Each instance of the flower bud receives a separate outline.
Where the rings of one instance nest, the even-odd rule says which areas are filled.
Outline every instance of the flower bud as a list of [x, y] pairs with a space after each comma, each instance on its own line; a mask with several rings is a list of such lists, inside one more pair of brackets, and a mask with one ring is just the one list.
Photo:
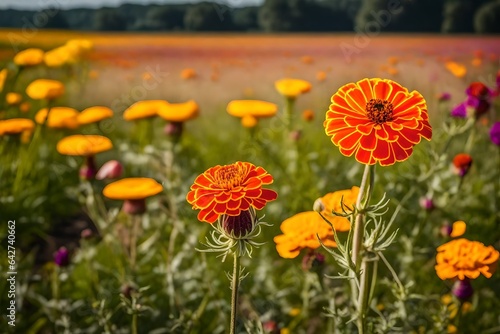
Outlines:
[[263, 322], [263, 328], [265, 333], [272, 334], [278, 334], [280, 333], [280, 329], [278, 325], [275, 321], [271, 320], [270, 320]]
[[136, 215], [143, 214], [146, 210], [146, 204], [145, 199], [127, 199], [129, 200], [125, 200], [122, 209], [125, 213], [132, 215]]
[[80, 235], [81, 239], [85, 239], [86, 240], [90, 239], [94, 236], [94, 232], [91, 229], [87, 228], [83, 230], [82, 230]]
[[443, 224], [440, 229], [440, 233], [443, 237], [448, 238], [452, 232], [452, 226], [447, 222]]
[[249, 210], [243, 211], [237, 216], [231, 216], [225, 215], [221, 216], [221, 224], [222, 228], [227, 235], [232, 238], [237, 239], [243, 239], [249, 235], [254, 229], [256, 223], [256, 219], [255, 214]]
[[443, 92], [443, 93], [437, 95], [437, 98], [439, 102], [449, 101], [451, 98], [451, 94], [447, 92]]
[[323, 212], [326, 208], [324, 203], [323, 202], [321, 198], [317, 198], [319, 199], [316, 199], [313, 205], [313, 211], [319, 212]]
[[419, 199], [419, 203], [421, 208], [427, 211], [432, 211], [435, 207], [433, 200], [429, 197], [425, 196]]
[[308, 271], [312, 269], [316, 269], [321, 267], [324, 263], [325, 261], [325, 257], [323, 254], [315, 252], [316, 251], [311, 251], [304, 255], [304, 256], [302, 260], [302, 268], [304, 271]]
[[292, 130], [294, 131], [290, 132], [290, 139], [294, 141], [298, 141], [300, 140], [302, 136], [302, 132], [299, 130]]
[[164, 128], [164, 134], [170, 137], [179, 137], [182, 135], [183, 129], [183, 123], [181, 122], [168, 122]]
[[129, 283], [124, 283], [120, 288], [120, 293], [125, 297], [129, 299], [130, 299], [133, 293], [137, 290], [135, 286], [133, 284]]
[[69, 258], [69, 251], [63, 246], [64, 247], [60, 247], [54, 254], [53, 259], [54, 257], [54, 262], [57, 266], [62, 267], [67, 267], [69, 264], [70, 263]]
[[463, 301], [468, 300], [473, 294], [473, 289], [470, 281], [467, 277], [463, 280], [457, 280], [454, 284], [452, 288], [452, 294], [460, 300]]
[[97, 180], [110, 179], [115, 179], [119, 178], [122, 174], [123, 170], [123, 166], [122, 165], [119, 161], [115, 160], [110, 160], [102, 165], [95, 177]]
[[80, 169], [79, 174], [81, 179], [86, 180], [92, 180], [95, 178], [97, 171], [95, 164], [94, 156], [87, 156], [86, 159], [85, 163]]

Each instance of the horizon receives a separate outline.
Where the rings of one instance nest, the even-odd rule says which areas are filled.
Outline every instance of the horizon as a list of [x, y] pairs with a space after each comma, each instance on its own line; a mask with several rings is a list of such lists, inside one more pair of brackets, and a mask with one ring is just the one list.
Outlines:
[[216, 3], [233, 7], [239, 7], [257, 5], [262, 4], [264, 0], [192, 0], [152, 0], [148, 1], [140, 0], [40, 0], [36, 1], [28, 0], [3, 0], [0, 6], [1, 11], [9, 9], [14, 10], [39, 10], [49, 8], [73, 9], [78, 8], [91, 8], [114, 7], [118, 7], [124, 4], [135, 4], [150, 5], [154, 4], [161, 5], [185, 4], [203, 2], [203, 1]]

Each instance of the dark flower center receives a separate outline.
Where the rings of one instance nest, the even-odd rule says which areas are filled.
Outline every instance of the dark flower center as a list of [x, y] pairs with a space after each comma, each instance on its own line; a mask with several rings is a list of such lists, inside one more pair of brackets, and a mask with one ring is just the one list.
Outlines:
[[245, 176], [241, 167], [236, 165], [227, 165], [222, 167], [216, 171], [214, 177], [217, 185], [224, 189], [231, 189], [240, 185], [244, 180], [244, 176]]
[[393, 119], [393, 104], [387, 100], [375, 99], [371, 99], [366, 105], [367, 116], [373, 123], [380, 124], [394, 120]]

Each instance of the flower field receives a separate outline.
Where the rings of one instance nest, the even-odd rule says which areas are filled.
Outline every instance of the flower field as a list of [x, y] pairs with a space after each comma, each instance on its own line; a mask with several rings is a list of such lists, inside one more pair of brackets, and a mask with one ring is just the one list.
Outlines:
[[500, 333], [500, 275], [497, 270], [500, 246], [500, 46], [498, 38], [469, 36], [391, 35], [372, 37], [353, 35], [223, 35], [99, 34], [53, 31], [0, 31], [0, 227], [2, 287], [2, 333]]

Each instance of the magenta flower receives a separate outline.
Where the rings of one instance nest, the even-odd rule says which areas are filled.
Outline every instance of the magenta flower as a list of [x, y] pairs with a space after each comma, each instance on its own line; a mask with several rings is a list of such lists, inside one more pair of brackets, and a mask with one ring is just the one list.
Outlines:
[[70, 263], [69, 258], [69, 251], [63, 246], [64, 247], [60, 247], [54, 254], [54, 262], [57, 266], [62, 267], [67, 267], [69, 264]]
[[451, 99], [451, 94], [447, 92], [443, 92], [443, 93], [437, 95], [438, 102], [439, 101], [441, 102], [448, 101]]
[[493, 143], [498, 146], [500, 146], [500, 122], [495, 122], [491, 128], [490, 131], [490, 138]]

